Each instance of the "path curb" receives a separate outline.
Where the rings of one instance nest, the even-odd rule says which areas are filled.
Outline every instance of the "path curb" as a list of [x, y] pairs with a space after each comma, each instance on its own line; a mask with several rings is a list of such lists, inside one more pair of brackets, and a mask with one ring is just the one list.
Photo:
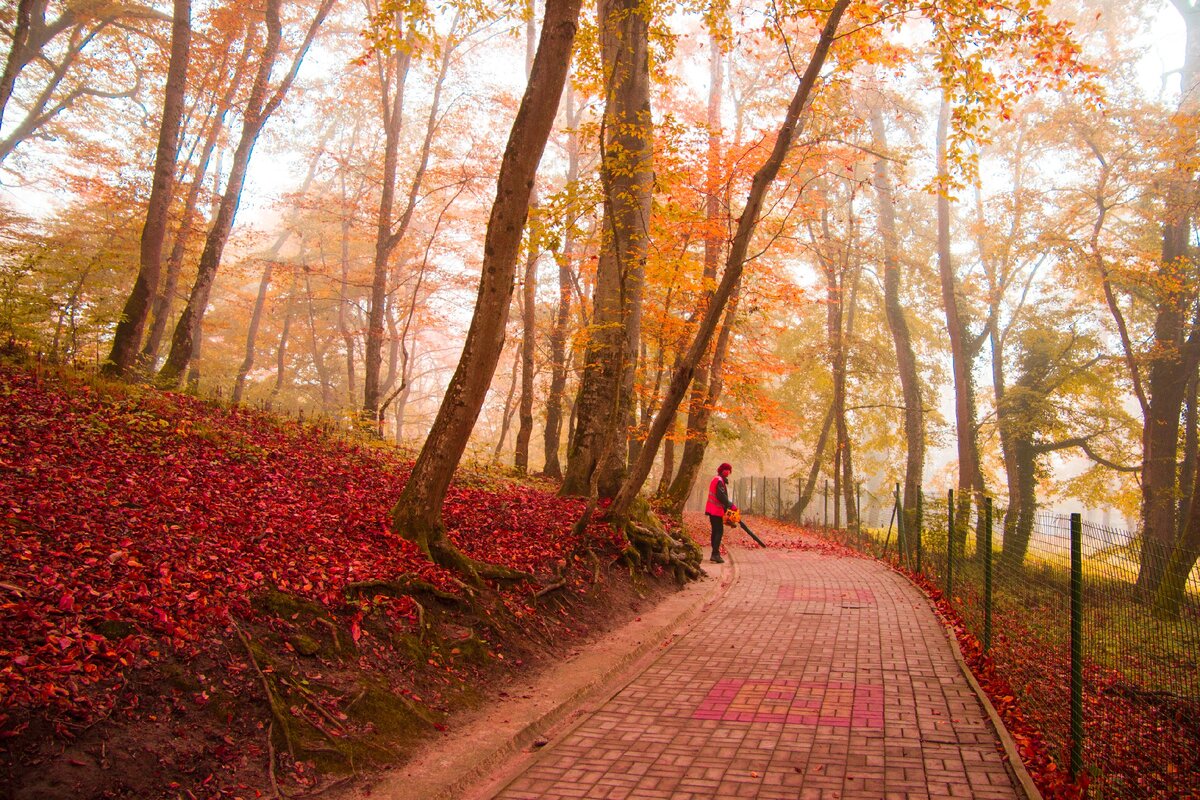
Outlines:
[[670, 644], [677, 635], [723, 595], [735, 578], [731, 562], [712, 571], [708, 577], [673, 594], [648, 613], [584, 646], [577, 658], [552, 667], [531, 678], [530, 690], [536, 685], [555, 686], [554, 697], [528, 695], [517, 699], [524, 687], [515, 687], [511, 701], [489, 705], [493, 716], [508, 716], [502, 723], [473, 717], [457, 735], [463, 738], [455, 754], [447, 758], [435, 742], [402, 768], [391, 771], [373, 786], [352, 791], [345, 797], [378, 800], [453, 800], [466, 796], [471, 788], [494, 782], [489, 780], [505, 762], [530, 749], [580, 709], [586, 701], [603, 696], [620, 681], [631, 664]]
[[892, 571], [902, 576], [917, 589], [930, 605], [931, 610], [940, 622], [947, 637], [953, 655], [963, 675], [978, 698], [990, 721], [993, 729], [1004, 750], [1009, 768], [1012, 772], [1027, 800], [1044, 800], [1022, 760], [1018, 747], [986, 693], [971, 670], [962, 653], [957, 639], [952, 628], [947, 626], [923, 588], [913, 581], [905, 572], [892, 568]]

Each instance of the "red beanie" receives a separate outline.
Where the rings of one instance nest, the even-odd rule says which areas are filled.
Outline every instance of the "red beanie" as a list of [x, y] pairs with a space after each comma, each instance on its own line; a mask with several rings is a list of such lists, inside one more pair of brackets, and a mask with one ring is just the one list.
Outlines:
[[728, 463], [723, 463], [718, 466], [717, 472], [719, 473], [723, 471], [732, 471], [732, 466]]

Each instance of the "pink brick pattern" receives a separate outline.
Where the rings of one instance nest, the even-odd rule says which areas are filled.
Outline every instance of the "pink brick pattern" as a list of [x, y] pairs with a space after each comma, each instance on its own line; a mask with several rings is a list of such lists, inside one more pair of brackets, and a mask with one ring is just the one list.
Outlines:
[[836, 727], [883, 727], [883, 687], [865, 684], [804, 682], [785, 680], [768, 681], [735, 679], [723, 679], [716, 684], [692, 715], [694, 719], [709, 719], [744, 722], [773, 722], [786, 724], [825, 725]]
[[697, 800], [713, 798], [757, 798], [761, 800], [930, 800], [934, 798], [1021, 799], [985, 712], [958, 668], [947, 637], [923, 595], [904, 579], [877, 562], [810, 551], [734, 549], [736, 580], [717, 604], [618, 693], [545, 748], [494, 797], [510, 800], [563, 800], [581, 798], [629, 798], [637, 800]]

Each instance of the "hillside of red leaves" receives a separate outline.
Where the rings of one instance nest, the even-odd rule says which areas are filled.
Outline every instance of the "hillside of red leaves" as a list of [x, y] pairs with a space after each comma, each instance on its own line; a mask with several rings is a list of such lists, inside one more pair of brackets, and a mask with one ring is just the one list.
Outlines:
[[[504, 625], [517, 626], [515, 639], [574, 635], [561, 605], [599, 578], [595, 554], [611, 557], [620, 551], [609, 527], [595, 523], [577, 537], [570, 532], [584, 505], [530, 485], [460, 475], [448, 496], [443, 515], [453, 542], [471, 557], [532, 573], [537, 579], [508, 585], [497, 598], [501, 621], [461, 619], [447, 628], [463, 645], [440, 647], [425, 613], [458, 605], [466, 588], [388, 528], [388, 512], [412, 466], [387, 447], [352, 443], [313, 427], [138, 387], [124, 387], [0, 361], [0, 736], [6, 742], [8, 781], [18, 781], [39, 763], [105, 767], [112, 744], [74, 745], [107, 726], [161, 725], [168, 740], [205, 709], [219, 724], [186, 753], [166, 743], [144, 759], [164, 785], [93, 782], [93, 796], [257, 796], [266, 782], [262, 753], [272, 747], [263, 687], [294, 679], [293, 714], [334, 739], [353, 733], [343, 708], [364, 695], [347, 676], [338, 690], [314, 691], [346, 662], [417, 705], [440, 713], [438, 687], [468, 683], [475, 673], [518, 660], [505, 655]], [[326, 646], [322, 654], [298, 665], [293, 679], [267, 665], [259, 644], [296, 659], [294, 644], [311, 640]], [[292, 773], [279, 778], [312, 785], [313, 762], [291, 752]], [[400, 579], [418, 579], [426, 595], [386, 589]], [[533, 599], [553, 583], [556, 605]], [[258, 703], [249, 725], [239, 700]]]

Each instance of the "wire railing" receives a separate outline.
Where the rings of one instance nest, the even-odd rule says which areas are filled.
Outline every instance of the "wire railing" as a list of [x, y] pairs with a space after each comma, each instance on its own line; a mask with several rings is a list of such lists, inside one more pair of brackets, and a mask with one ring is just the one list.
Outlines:
[[[852, 509], [843, 498], [836, 511], [823, 491], [799, 511], [800, 487], [782, 480], [758, 477], [731, 482], [732, 498], [744, 512], [807, 523], [821, 535], [924, 576], [937, 586], [1011, 688], [1018, 708], [1043, 738], [1055, 763], [1086, 785], [1089, 798], [1200, 798], [1200, 570], [1194, 566], [1195, 556], [1175, 547], [1156, 547], [1130, 532], [1085, 521], [1078, 515], [1010, 511], [984, 498], [945, 497], [923, 501], [918, 515], [904, 514], [895, 498], [881, 492], [854, 494]], [[1171, 602], [1157, 586], [1171, 577], [1172, 561], [1182, 556], [1194, 565]]]

